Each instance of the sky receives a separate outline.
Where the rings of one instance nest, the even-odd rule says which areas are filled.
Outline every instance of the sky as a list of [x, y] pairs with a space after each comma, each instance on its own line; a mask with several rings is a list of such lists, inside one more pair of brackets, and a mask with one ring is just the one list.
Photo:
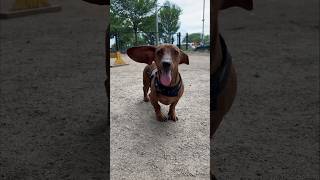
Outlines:
[[[202, 27], [203, 7], [203, 0], [170, 0], [168, 1], [177, 5], [182, 9], [182, 13], [180, 16], [180, 23], [181, 23], [179, 31], [184, 35], [187, 31], [190, 35], [190, 33], [201, 33], [202, 31]], [[205, 15], [204, 17], [205, 21], [204, 32], [205, 34], [209, 34], [210, 28], [210, 0], [205, 0]], [[158, 5], [163, 5], [166, 0], [158, 0]]]

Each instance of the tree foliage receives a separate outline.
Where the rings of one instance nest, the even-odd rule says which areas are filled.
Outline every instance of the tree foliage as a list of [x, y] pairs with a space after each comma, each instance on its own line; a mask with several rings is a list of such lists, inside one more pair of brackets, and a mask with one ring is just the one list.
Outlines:
[[[111, 3], [110, 9], [110, 13], [114, 15], [113, 17], [115, 18], [119, 18], [119, 20], [126, 24], [125, 25], [125, 26], [132, 30], [134, 30], [133, 31], [135, 35], [135, 43], [139, 42], [138, 41], [138, 31], [142, 29], [141, 25], [142, 25], [143, 20], [144, 21], [148, 18], [153, 14], [154, 14], [154, 11], [156, 0], [112, 0]], [[111, 20], [111, 24], [113, 23]]]
[[[188, 37], [188, 43], [192, 43], [191, 42], [199, 44], [201, 41], [202, 43], [202, 34], [200, 33], [191, 33], [193, 34], [189, 34]], [[209, 44], [210, 40], [210, 36], [209, 35], [205, 35], [204, 38], [204, 40], [205, 44]], [[182, 41], [184, 43], [186, 43], [186, 37], [184, 37]]]
[[155, 28], [156, 30], [155, 14], [152, 15], [143, 19], [141, 25], [141, 29], [140, 29], [143, 33], [142, 32], [143, 39], [145, 43], [143, 44], [147, 44], [151, 45], [155, 44], [156, 37]]
[[[113, 33], [119, 33], [119, 40], [120, 48], [124, 49], [131, 46], [142, 44], [155, 44], [156, 38], [156, 18], [155, 14], [156, 0], [111, 0], [110, 11], [110, 21], [111, 19], [110, 31]], [[180, 26], [179, 18], [182, 12], [182, 10], [178, 6], [168, 1], [158, 8], [163, 7], [158, 11], [159, 19], [159, 35], [162, 40], [166, 43], [170, 43], [173, 34], [177, 33]]]
[[166, 1], [163, 5], [163, 6], [159, 13], [160, 24], [159, 25], [160, 35], [165, 43], [169, 43], [171, 41], [172, 35], [176, 33], [180, 27], [180, 25], [179, 18], [182, 12], [181, 8], [178, 6], [168, 1]]

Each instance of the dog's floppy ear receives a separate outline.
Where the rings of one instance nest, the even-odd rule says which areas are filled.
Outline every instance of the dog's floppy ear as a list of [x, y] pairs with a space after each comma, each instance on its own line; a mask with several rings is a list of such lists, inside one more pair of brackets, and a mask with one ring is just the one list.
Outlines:
[[247, 10], [252, 10], [253, 8], [253, 0], [221, 0], [221, 6], [220, 8], [221, 10], [236, 6], [241, 7]]
[[189, 58], [187, 54], [185, 54], [181, 49], [180, 51], [180, 60], [179, 64], [184, 64], [182, 63], [189, 65]]
[[138, 47], [133, 47], [128, 49], [127, 52], [128, 56], [133, 60], [140, 63], [152, 64], [152, 60], [153, 62], [155, 57], [155, 53], [156, 47], [154, 46], [136, 46]]

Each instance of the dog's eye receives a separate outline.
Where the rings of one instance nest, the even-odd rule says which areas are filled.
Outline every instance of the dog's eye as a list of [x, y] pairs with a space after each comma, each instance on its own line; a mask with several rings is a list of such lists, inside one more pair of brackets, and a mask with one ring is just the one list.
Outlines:
[[158, 50], [160, 51], [157, 51], [157, 55], [161, 56], [163, 54], [162, 50]]
[[174, 52], [174, 55], [179, 55], [179, 51], [178, 50], [174, 50], [173, 54]]

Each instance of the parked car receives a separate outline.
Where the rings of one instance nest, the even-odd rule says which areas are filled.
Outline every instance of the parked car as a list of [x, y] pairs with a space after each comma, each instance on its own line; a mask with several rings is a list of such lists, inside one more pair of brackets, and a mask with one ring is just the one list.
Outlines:
[[195, 51], [201, 51], [210, 50], [210, 45], [202, 45], [197, 47], [196, 46]]

